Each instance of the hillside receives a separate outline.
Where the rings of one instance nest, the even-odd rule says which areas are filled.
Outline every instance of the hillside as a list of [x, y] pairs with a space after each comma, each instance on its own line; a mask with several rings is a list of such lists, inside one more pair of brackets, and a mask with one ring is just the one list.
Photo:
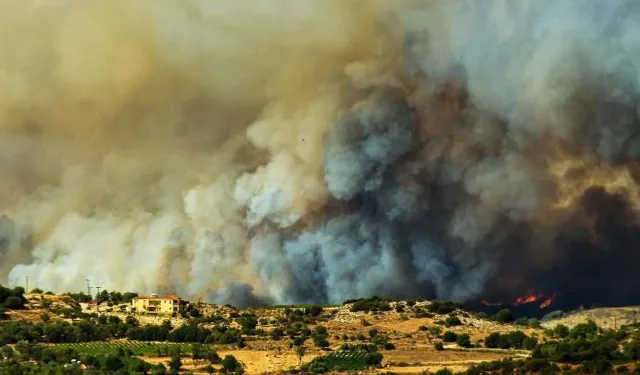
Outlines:
[[[232, 329], [243, 330], [240, 319], [244, 315], [255, 317], [255, 332], [245, 335], [244, 348], [233, 345], [215, 345], [220, 356], [232, 355], [242, 363], [247, 374], [257, 374], [282, 371], [298, 366], [300, 361], [290, 338], [292, 327], [307, 327], [315, 333], [322, 325], [326, 330], [326, 344], [320, 344], [310, 339], [303, 345], [306, 349], [301, 363], [308, 362], [319, 356], [332, 352], [339, 352], [344, 344], [356, 345], [377, 342], [384, 357], [381, 367], [373, 372], [391, 371], [401, 373], [417, 373], [427, 371], [435, 371], [444, 367], [462, 371], [469, 365], [509, 357], [526, 357], [528, 352], [484, 348], [482, 342], [486, 336], [494, 332], [506, 333], [524, 329], [518, 326], [498, 323], [447, 305], [434, 313], [434, 302], [382, 302], [374, 300], [371, 306], [360, 302], [350, 303], [343, 306], [323, 307], [317, 316], [309, 315], [309, 309], [278, 307], [252, 308], [243, 310], [230, 307], [202, 304], [198, 305], [199, 314], [217, 323], [204, 323], [202, 327], [215, 327], [219, 322]], [[78, 304], [67, 296], [36, 295], [26, 295], [27, 301], [26, 309], [8, 312], [8, 319], [14, 320], [38, 322], [44, 312], [54, 320], [74, 321], [64, 316], [72, 309], [78, 309]], [[444, 343], [445, 350], [435, 350], [434, 343], [442, 340], [442, 336], [447, 330], [459, 335], [468, 334], [471, 344], [479, 348], [462, 348], [454, 342]], [[139, 314], [105, 313], [122, 321], [133, 316], [140, 324], [160, 325], [166, 318]], [[184, 368], [197, 373], [204, 373], [202, 364], [188, 359], [183, 359]], [[150, 363], [169, 363], [169, 356], [146, 355], [138, 356]], [[188, 318], [177, 316], [170, 319], [171, 326], [178, 327], [188, 322]], [[540, 335], [542, 330], [527, 329], [527, 334]], [[127, 340], [110, 341], [126, 347]], [[82, 348], [85, 344], [71, 344], [74, 349]], [[373, 311], [352, 311], [364, 307]], [[282, 337], [278, 337], [277, 330], [282, 330]]]
[[542, 326], [546, 328], [552, 328], [560, 324], [570, 327], [574, 327], [578, 324], [584, 323], [590, 320], [595, 322], [599, 326], [607, 328], [618, 328], [624, 325], [632, 324], [640, 319], [640, 306], [629, 306], [627, 307], [617, 307], [597, 308], [585, 310], [578, 310], [568, 313], [563, 317], [543, 322]]
[[[519, 368], [524, 373], [537, 373], [544, 369], [551, 373], [560, 372], [560, 367], [594, 373], [615, 369], [624, 372], [627, 365], [640, 359], [640, 334], [635, 325], [620, 328], [624, 324], [632, 323], [638, 307], [596, 309], [576, 312], [538, 324], [537, 320], [520, 319], [519, 324], [498, 322], [514, 318], [509, 314], [497, 314], [492, 319], [481, 313], [466, 311], [459, 305], [444, 301], [393, 301], [376, 297], [350, 301], [341, 306], [298, 306], [239, 309], [202, 303], [189, 303], [183, 312], [173, 317], [147, 315], [138, 313], [82, 312], [81, 306], [70, 297], [41, 294], [26, 294], [24, 308], [6, 311], [0, 330], [0, 372], [10, 366], [38, 366], [42, 358], [66, 366], [80, 366], [79, 362], [68, 362], [80, 358], [82, 366], [109, 371], [121, 369], [126, 373], [153, 372], [159, 374], [167, 368], [180, 368], [180, 374], [202, 374], [220, 371], [224, 373], [249, 374], [304, 372], [317, 374], [343, 372], [415, 374], [432, 373], [445, 369], [472, 375]], [[618, 329], [606, 329], [614, 321]], [[11, 362], [11, 358], [25, 358], [20, 362]]]

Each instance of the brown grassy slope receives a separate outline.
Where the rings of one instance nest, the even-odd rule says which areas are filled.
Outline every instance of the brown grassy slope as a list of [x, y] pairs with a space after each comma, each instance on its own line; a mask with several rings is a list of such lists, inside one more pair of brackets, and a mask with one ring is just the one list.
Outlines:
[[598, 325], [607, 328], [619, 328], [621, 325], [630, 324], [637, 320], [640, 321], [640, 307], [636, 306], [630, 306], [627, 307], [598, 308], [573, 312], [561, 318], [552, 320], [542, 323], [542, 326], [546, 328], [552, 328], [560, 324], [566, 325], [571, 328], [578, 324], [587, 322], [588, 320], [592, 320]]
[[[33, 322], [37, 322], [41, 320], [41, 317], [44, 312], [47, 312], [52, 320], [66, 320], [51, 313], [51, 310], [75, 308], [80, 305], [69, 296], [59, 295], [33, 294], [24, 294], [27, 301], [26, 308], [23, 310], [10, 310], [6, 311], [8, 319], [13, 320], [21, 320]], [[49, 304], [49, 307], [45, 309], [44, 304]]]
[[[443, 367], [459, 370], [464, 369], [471, 364], [489, 360], [526, 355], [527, 354], [508, 351], [489, 351], [482, 348], [466, 350], [459, 350], [455, 344], [447, 344], [447, 350], [437, 351], [433, 348], [434, 341], [441, 340], [420, 327], [436, 326], [438, 321], [445, 320], [449, 315], [435, 315], [431, 317], [416, 318], [413, 308], [407, 308], [405, 312], [399, 313], [394, 310], [378, 313], [350, 312], [351, 305], [324, 308], [319, 324], [327, 327], [330, 349], [337, 350], [344, 342], [343, 335], [352, 336], [364, 335], [368, 341], [370, 329], [376, 329], [379, 335], [388, 336], [390, 342], [397, 347], [392, 350], [382, 350], [384, 368], [373, 372], [392, 371], [402, 373], [420, 373], [428, 370], [433, 371]], [[228, 316], [234, 312], [240, 314], [246, 311], [255, 314], [261, 323], [257, 327], [267, 332], [266, 336], [252, 336], [247, 338], [247, 347], [240, 349], [217, 347], [220, 355], [232, 354], [244, 363], [248, 375], [285, 371], [290, 367], [298, 365], [298, 360], [288, 338], [273, 341], [267, 333], [279, 325], [275, 321], [285, 316], [283, 308], [257, 308], [245, 310], [235, 310], [225, 306], [203, 305], [200, 310], [205, 315], [219, 315]], [[450, 330], [459, 334], [466, 333], [471, 336], [471, 341], [475, 343], [493, 332], [506, 332], [523, 329], [521, 327], [493, 322], [463, 311], [451, 313], [462, 321], [463, 325], [449, 328], [442, 327], [442, 332]], [[28, 295], [29, 310], [10, 312], [11, 319], [39, 320], [42, 313], [48, 311], [42, 307], [41, 297], [52, 301], [52, 307], [72, 307], [76, 304], [66, 296]], [[327, 352], [313, 346], [312, 340], [308, 340], [305, 345], [307, 352], [304, 358], [304, 363]], [[200, 374], [204, 363], [195, 364], [189, 359], [185, 358], [185, 368]], [[159, 324], [166, 318], [137, 316], [141, 323]], [[152, 362], [166, 362], [169, 358], [144, 357]], [[415, 307], [426, 309], [430, 302], [418, 302]], [[533, 333], [542, 334], [539, 330], [527, 330], [529, 334]], [[54, 315], [50, 310], [51, 319], [62, 319]], [[316, 324], [312, 324], [308, 327], [313, 330]], [[350, 339], [347, 343], [359, 343]], [[114, 313], [110, 315], [123, 315]]]

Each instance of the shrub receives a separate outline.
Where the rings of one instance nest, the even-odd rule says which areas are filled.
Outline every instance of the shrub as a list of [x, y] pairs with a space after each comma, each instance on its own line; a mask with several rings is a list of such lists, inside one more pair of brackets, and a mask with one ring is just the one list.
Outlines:
[[382, 362], [383, 356], [381, 353], [377, 352], [371, 352], [373, 353], [368, 353], [365, 357], [365, 362], [370, 366], [376, 366], [380, 364]]
[[322, 313], [323, 309], [324, 308], [318, 305], [313, 305], [305, 309], [305, 314], [309, 315], [313, 317], [317, 317]]
[[445, 326], [447, 327], [458, 326], [462, 325], [462, 323], [460, 319], [456, 316], [449, 316], [445, 321]]
[[435, 342], [434, 343], [434, 348], [438, 351], [444, 350], [444, 345], [442, 341], [437, 341]]
[[513, 321], [513, 315], [510, 309], [504, 309], [495, 314], [495, 320], [499, 322], [506, 323]]
[[442, 330], [443, 330], [441, 326], [435, 325], [433, 325], [428, 327], [429, 332], [433, 335], [437, 336], [441, 334]]
[[567, 326], [560, 324], [556, 326], [553, 331], [554, 335], [558, 337], [563, 338], [567, 337], [569, 334], [569, 329]]
[[457, 345], [464, 348], [468, 348], [471, 347], [470, 336], [467, 334], [461, 334], [457, 336], [456, 341]]
[[442, 314], [448, 314], [458, 309], [463, 307], [458, 304], [451, 301], [432, 301], [428, 308], [429, 312], [433, 313]]
[[384, 350], [394, 350], [396, 347], [393, 343], [389, 342], [385, 342], [383, 345]]
[[224, 359], [222, 361], [222, 366], [221, 371], [224, 373], [233, 373], [239, 375], [244, 373], [244, 369], [240, 363], [234, 356], [230, 355], [226, 355]]
[[455, 333], [451, 331], [446, 331], [443, 336], [443, 341], [446, 342], [456, 342], [457, 337], [456, 333]]
[[556, 310], [543, 316], [542, 321], [546, 321], [560, 318], [564, 316], [564, 312], [560, 310]]
[[24, 308], [24, 306], [25, 302], [20, 298], [16, 296], [10, 296], [4, 301], [3, 306], [4, 308], [9, 309], [20, 309]]
[[453, 373], [450, 369], [446, 368], [444, 368], [439, 370], [434, 374], [437, 375], [453, 375]]

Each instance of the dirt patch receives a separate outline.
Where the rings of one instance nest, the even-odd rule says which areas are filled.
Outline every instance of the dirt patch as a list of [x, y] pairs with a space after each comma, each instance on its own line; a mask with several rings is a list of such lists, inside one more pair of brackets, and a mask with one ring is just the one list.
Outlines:
[[431, 347], [422, 345], [418, 345], [409, 349], [399, 350], [383, 351], [384, 359], [384, 363], [394, 362], [397, 363], [403, 362], [408, 364], [419, 362], [422, 364], [427, 363], [458, 362], [481, 361], [490, 361], [514, 356], [514, 353], [504, 352], [474, 351], [472, 350], [450, 350], [438, 351]]
[[[232, 355], [244, 365], [245, 371], [248, 375], [278, 372], [299, 365], [299, 358], [291, 351], [290, 353], [284, 352], [275, 352], [237, 349], [239, 350], [226, 350], [218, 351], [218, 354], [223, 358], [227, 355]], [[207, 365], [207, 361], [201, 361], [195, 362], [191, 359], [187, 357], [182, 357], [183, 370], [198, 373], [203, 373], [205, 372], [201, 369]], [[142, 356], [138, 358], [153, 364], [163, 363], [167, 367], [170, 358], [166, 357], [146, 356]], [[309, 362], [320, 353], [310, 353], [303, 356], [303, 362]], [[213, 367], [219, 368], [221, 366], [217, 365]]]

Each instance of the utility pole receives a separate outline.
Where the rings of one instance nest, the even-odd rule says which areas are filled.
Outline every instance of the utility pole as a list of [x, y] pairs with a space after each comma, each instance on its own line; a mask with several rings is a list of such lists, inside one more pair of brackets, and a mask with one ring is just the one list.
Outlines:
[[26, 279], [26, 288], [25, 293], [29, 293], [29, 277], [24, 278]]
[[100, 304], [97, 300], [98, 296], [99, 297], [101, 286], [96, 286], [94, 287], [97, 291], [96, 296], [95, 302], [96, 300], [96, 311], [99, 312], [100, 312]]
[[91, 300], [91, 294], [90, 279], [89, 280], [88, 278], [84, 280], [87, 282], [87, 286], [88, 296]]

